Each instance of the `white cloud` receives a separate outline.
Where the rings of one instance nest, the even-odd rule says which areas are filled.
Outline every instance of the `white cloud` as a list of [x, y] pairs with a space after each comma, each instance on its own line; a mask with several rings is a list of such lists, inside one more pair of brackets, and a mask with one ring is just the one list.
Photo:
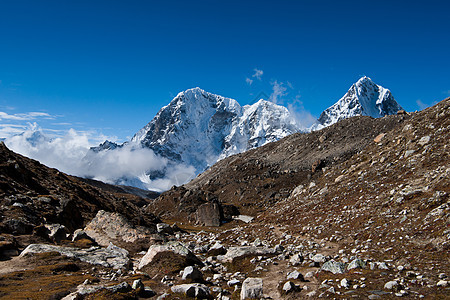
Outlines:
[[253, 80], [247, 77], [246, 79], [246, 83], [250, 85], [253, 83]]
[[298, 124], [299, 124], [304, 128], [309, 128], [316, 122], [317, 118], [313, 116], [310, 112], [305, 109], [302, 104], [300, 100], [300, 103], [296, 104], [297, 103], [290, 103], [286, 106], [291, 114], [295, 119], [297, 123]]
[[255, 73], [251, 76], [259, 80], [260, 81], [262, 80], [262, 76], [264, 72], [263, 71], [256, 68], [254, 70]]
[[34, 120], [38, 118], [41, 118], [52, 119], [53, 117], [47, 113], [39, 112], [33, 112], [14, 114], [9, 114], [5, 112], [0, 112], [0, 120], [6, 120], [23, 121], [27, 121]]
[[417, 99], [416, 101], [417, 107], [418, 105], [419, 110], [422, 110], [432, 106], [438, 103], [438, 101], [434, 101], [430, 104], [428, 104], [424, 102], [420, 99]]
[[269, 101], [274, 102], [272, 103], [278, 104], [281, 102], [282, 98], [282, 97], [286, 95], [287, 88], [285, 87], [283, 82], [279, 82], [275, 80], [271, 83], [272, 87], [272, 93], [269, 98]]
[[[155, 154], [152, 150], [131, 145], [126, 145], [113, 151], [104, 151], [96, 154], [88, 150], [91, 147], [97, 145], [99, 141], [104, 141], [107, 137], [91, 132], [81, 132], [71, 129], [55, 138], [51, 138], [44, 134], [35, 123], [28, 125], [28, 129], [22, 128], [18, 125], [4, 126], [10, 132], [15, 130], [18, 134], [6, 138], [5, 143], [11, 150], [28, 157], [35, 159], [48, 166], [72, 175], [97, 179], [109, 183], [115, 183], [132, 184], [144, 188], [160, 191], [168, 189], [174, 185], [180, 185], [195, 177], [195, 169], [189, 166], [169, 164], [168, 160]], [[156, 180], [150, 180], [145, 173], [149, 171], [160, 171], [165, 170], [166, 177]]]
[[[288, 109], [291, 115], [295, 118], [296, 122], [304, 128], [309, 128], [316, 121], [316, 117], [313, 116], [310, 112], [305, 109], [301, 100], [300, 99], [300, 93], [296, 92], [292, 83], [288, 81], [284, 82], [280, 82], [276, 80], [271, 82], [272, 88], [272, 92], [268, 100], [276, 104], [283, 105]], [[295, 97], [289, 95], [296, 93]]]
[[416, 103], [420, 110], [422, 110], [430, 106], [428, 106], [428, 105], [423, 102], [419, 99], [418, 100], [417, 98]]

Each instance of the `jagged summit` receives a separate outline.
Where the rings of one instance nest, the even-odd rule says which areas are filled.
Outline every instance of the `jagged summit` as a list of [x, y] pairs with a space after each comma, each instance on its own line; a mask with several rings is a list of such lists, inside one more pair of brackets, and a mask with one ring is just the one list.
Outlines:
[[179, 93], [169, 104], [161, 109], [153, 119], [132, 138], [131, 143], [135, 143], [151, 149], [156, 153], [173, 161], [194, 166], [199, 173], [220, 159], [279, 139], [300, 130], [299, 126], [286, 108], [262, 99], [255, 104], [242, 107], [236, 100], [213, 94], [196, 87]]
[[376, 84], [367, 76], [363, 76], [354, 84], [350, 88], [346, 94], [338, 101], [333, 105], [324, 111], [323, 111], [318, 120], [317, 128], [322, 128], [333, 124], [343, 119], [355, 116], [370, 116], [376, 118], [394, 114], [403, 108], [397, 103], [389, 90], [381, 86]]

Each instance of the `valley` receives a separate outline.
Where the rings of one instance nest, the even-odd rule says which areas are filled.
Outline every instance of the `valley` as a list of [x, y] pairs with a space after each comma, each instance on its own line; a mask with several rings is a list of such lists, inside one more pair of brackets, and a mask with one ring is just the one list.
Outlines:
[[391, 115], [375, 119], [367, 116], [348, 118], [312, 133], [296, 133], [272, 143], [224, 158], [188, 183], [171, 189], [152, 199], [129, 194], [126, 188], [91, 183], [62, 173], [12, 152], [1, 144], [0, 183], [1, 190], [0, 249], [0, 297], [6, 299], [190, 299], [270, 299], [361, 298], [368, 299], [419, 298], [446, 299], [449, 294], [449, 211], [449, 161], [450, 97], [433, 106], [419, 112]]

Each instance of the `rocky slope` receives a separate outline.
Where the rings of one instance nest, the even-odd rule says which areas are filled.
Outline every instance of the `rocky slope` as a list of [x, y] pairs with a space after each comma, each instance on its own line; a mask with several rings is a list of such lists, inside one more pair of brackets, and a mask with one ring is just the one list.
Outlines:
[[369, 78], [364, 76], [351, 86], [347, 93], [333, 105], [322, 112], [318, 120], [318, 124], [314, 125], [312, 129], [319, 129], [333, 124], [344, 119], [356, 116], [370, 116], [374, 118], [379, 118], [388, 115], [394, 115], [399, 111], [403, 109], [395, 100], [390, 91], [375, 83]]
[[[356, 117], [308, 134], [296, 134], [247, 152], [231, 156], [219, 162], [190, 183], [167, 192], [135, 212], [148, 217], [152, 211], [167, 222], [150, 226], [137, 226], [127, 213], [99, 210], [81, 231], [58, 234], [54, 225], [36, 230], [33, 238], [25, 240], [19, 233], [1, 235], [0, 250], [13, 258], [0, 261], [0, 297], [18, 299], [145, 299], [300, 299], [333, 298], [393, 299], [398, 297], [448, 299], [450, 266], [449, 260], [450, 226], [449, 180], [450, 170], [448, 145], [450, 124], [450, 98], [426, 110], [408, 115], [403, 114], [375, 119], [368, 117]], [[37, 171], [39, 164], [4, 152], [20, 162], [18, 168], [7, 159], [2, 179], [3, 201], [7, 201], [10, 190], [39, 189], [33, 181], [24, 182], [24, 178], [38, 178], [37, 185], [48, 178], [47, 191], [80, 189], [49, 174], [57, 170]], [[24, 176], [14, 175], [15, 181], [3, 180], [16, 174], [11, 169], [20, 169], [25, 175], [27, 167], [43, 175]], [[18, 208], [2, 201], [2, 213]], [[59, 207], [58, 203], [50, 201], [48, 210]], [[10, 249], [22, 250], [18, 257]], [[12, 248], [19, 239], [21, 247]], [[50, 185], [53, 179], [59, 184]]]
[[153, 214], [144, 214], [138, 209], [152, 201], [147, 198], [143, 198], [130, 194], [123, 188], [102, 183], [73, 177], [47, 167], [34, 160], [24, 157], [9, 150], [4, 143], [0, 143], [0, 208], [1, 212], [0, 227], [2, 233], [23, 235], [32, 234], [34, 229], [40, 225], [57, 223], [63, 225], [70, 231], [81, 228], [94, 217], [99, 210], [116, 211], [137, 222], [147, 226], [153, 226], [158, 219]]

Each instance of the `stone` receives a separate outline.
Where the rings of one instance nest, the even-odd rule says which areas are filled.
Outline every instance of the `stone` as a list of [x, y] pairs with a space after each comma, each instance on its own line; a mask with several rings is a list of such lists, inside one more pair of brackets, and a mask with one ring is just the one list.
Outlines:
[[345, 175], [343, 174], [341, 175], [340, 175], [337, 177], [336, 177], [334, 182], [337, 183], [338, 183], [344, 180], [345, 179]]
[[183, 280], [189, 279], [193, 282], [199, 282], [203, 281], [203, 275], [201, 271], [197, 268], [194, 266], [188, 266], [184, 269], [182, 277]]
[[85, 239], [92, 241], [94, 241], [85, 231], [81, 229], [76, 229], [78, 230], [75, 230], [72, 237], [72, 241], [76, 241], [80, 240]]
[[305, 281], [304, 277], [301, 273], [296, 270], [293, 271], [288, 273], [287, 275], [287, 279], [294, 279], [302, 281]]
[[168, 234], [170, 235], [174, 233], [174, 232], [173, 228], [169, 225], [165, 223], [160, 223], [156, 224], [156, 229], [158, 233], [163, 234]]
[[216, 242], [212, 247], [210, 247], [207, 253], [210, 256], [215, 256], [222, 255], [226, 254], [227, 250], [225, 248], [220, 242]]
[[430, 141], [430, 136], [425, 136], [421, 138], [418, 143], [419, 144], [422, 146], [426, 144]]
[[44, 226], [47, 228], [48, 232], [48, 237], [55, 242], [58, 243], [62, 241], [67, 239], [67, 235], [68, 231], [64, 225], [58, 224], [45, 224]]
[[113, 293], [126, 293], [131, 291], [132, 289], [132, 288], [127, 282], [123, 282], [119, 284], [111, 287], [110, 287], [105, 288]]
[[230, 280], [227, 282], [227, 285], [231, 287], [237, 285], [241, 283], [240, 280], [234, 279]]
[[324, 263], [321, 268], [321, 271], [326, 271], [330, 272], [334, 274], [340, 274], [344, 273], [346, 268], [344, 263], [333, 261], [335, 260], [331, 260]]
[[388, 270], [389, 268], [385, 262], [382, 262], [378, 264], [378, 268], [384, 270]]
[[244, 215], [236, 215], [238, 216], [233, 216], [234, 221], [235, 220], [238, 220], [243, 222], [246, 223], [250, 223], [254, 218], [255, 217]]
[[183, 258], [185, 262], [185, 265], [203, 265], [199, 258], [196, 257], [190, 250], [180, 243], [175, 241], [170, 241], [162, 245], [151, 245], [146, 254], [141, 259], [139, 263], [138, 269], [141, 269], [149, 264], [153, 262], [154, 259], [158, 259], [158, 254], [165, 252], [169, 252]]
[[381, 141], [384, 137], [386, 134], [384, 133], [380, 133], [382, 134], [377, 135], [374, 140], [375, 144], [376, 143], [382, 142]]
[[437, 282], [436, 286], [441, 287], [447, 287], [449, 283], [447, 283], [449, 282], [445, 280], [441, 280]]
[[136, 279], [138, 280], [134, 280], [132, 285], [132, 289], [136, 290], [139, 289], [144, 289], [144, 285], [141, 280], [142, 279]]
[[414, 150], [407, 150], [405, 153], [404, 157], [406, 158], [407, 157], [411, 155], [416, 151]]
[[348, 270], [359, 268], [365, 268], [366, 264], [364, 261], [358, 258], [357, 258], [352, 261], [351, 261], [347, 267], [347, 271]]
[[258, 238], [256, 238], [253, 243], [253, 246], [257, 247], [261, 247], [262, 245], [262, 243], [260, 239]]
[[312, 298], [310, 297], [315, 297], [317, 293], [315, 290], [313, 291], [312, 291], [306, 294], [306, 296]]
[[171, 291], [174, 293], [178, 293], [183, 294], [189, 297], [200, 299], [206, 299], [210, 297], [209, 288], [205, 285], [197, 283], [192, 283], [194, 284], [186, 284], [176, 285], [171, 287]]
[[145, 288], [141, 290], [138, 295], [143, 298], [150, 298], [156, 295], [156, 291], [155, 293], [150, 287], [143, 287]]
[[385, 289], [389, 289], [389, 290], [393, 289], [397, 289], [399, 287], [399, 283], [398, 282], [393, 280], [394, 281], [391, 281], [387, 282], [384, 286]]
[[196, 217], [197, 223], [203, 226], [212, 226], [217, 227], [221, 225], [221, 216], [220, 205], [216, 202], [209, 202], [203, 204], [199, 206], [196, 213]]
[[295, 254], [290, 258], [289, 263], [293, 266], [297, 266], [301, 264], [304, 260], [304, 258], [301, 254], [297, 253], [298, 254]]
[[230, 247], [225, 255], [221, 255], [217, 256], [217, 259], [222, 262], [233, 262], [235, 259], [247, 256], [255, 256], [272, 255], [276, 254], [276, 253], [275, 249], [269, 248], [260, 247], [246, 246], [243, 246], [239, 247]]
[[263, 280], [260, 278], [252, 278], [248, 277], [250, 278], [245, 279], [242, 285], [240, 297], [241, 300], [246, 299], [258, 299], [262, 298], [263, 294]]
[[312, 259], [314, 262], [318, 263], [322, 263], [326, 262], [326, 257], [324, 255], [320, 254], [317, 254], [313, 256]]
[[304, 278], [313, 278], [314, 277], [314, 273], [311, 271], [307, 272], [304, 276]]
[[24, 249], [20, 255], [20, 257], [31, 255], [35, 253], [57, 252], [68, 257], [72, 257], [79, 260], [87, 263], [115, 269], [128, 269], [130, 266], [130, 261], [128, 257], [128, 252], [124, 249], [115, 246], [111, 244], [106, 248], [93, 247], [86, 249], [82, 249], [71, 247], [65, 247], [52, 245], [38, 244], [31, 244]]
[[101, 246], [107, 246], [110, 242], [134, 244], [139, 242], [144, 243], [148, 242], [150, 235], [156, 232], [156, 228], [151, 228], [139, 226], [133, 226], [125, 217], [118, 213], [112, 213], [99, 210], [96, 216], [85, 226], [84, 231]]
[[285, 294], [290, 293], [296, 291], [298, 289], [298, 285], [297, 287], [293, 282], [289, 281], [288, 281], [283, 285], [282, 289]]
[[348, 288], [350, 286], [349, 281], [345, 278], [343, 278], [340, 282], [341, 287], [346, 288]]

